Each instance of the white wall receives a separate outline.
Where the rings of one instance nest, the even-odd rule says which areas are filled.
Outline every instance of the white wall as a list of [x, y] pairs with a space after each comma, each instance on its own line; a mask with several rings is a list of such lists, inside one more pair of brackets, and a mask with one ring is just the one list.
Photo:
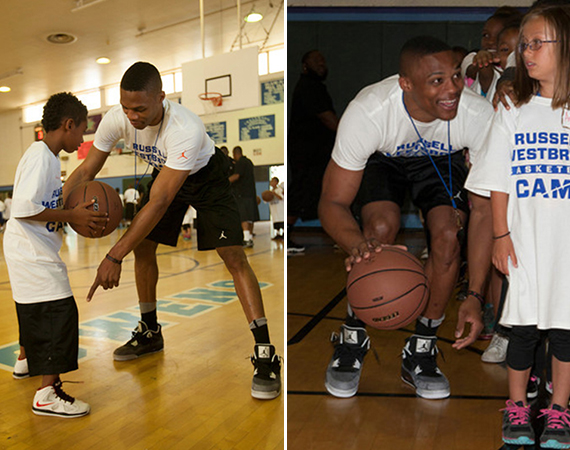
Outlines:
[[[226, 121], [227, 139], [227, 143], [217, 143], [218, 147], [225, 145], [229, 149], [231, 157], [232, 148], [236, 146], [242, 147], [244, 155], [251, 159], [254, 165], [276, 165], [284, 163], [284, 137], [285, 133], [284, 122], [284, 103], [279, 104], [269, 105], [235, 111], [225, 112], [217, 114], [200, 116], [204, 123], [222, 122]], [[275, 114], [275, 137], [264, 139], [260, 139], [240, 141], [239, 130], [239, 120], [254, 117], [271, 115]]]

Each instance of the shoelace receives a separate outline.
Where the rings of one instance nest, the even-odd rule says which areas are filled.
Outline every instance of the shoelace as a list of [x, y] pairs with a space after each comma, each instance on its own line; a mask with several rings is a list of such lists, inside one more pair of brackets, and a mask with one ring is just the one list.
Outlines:
[[568, 410], [560, 411], [553, 409], [541, 409], [541, 413], [538, 417], [546, 416], [547, 428], [558, 429], [563, 429], [565, 426], [568, 427], [570, 426], [570, 414]]
[[348, 344], [342, 341], [340, 335], [334, 332], [331, 338], [331, 342], [335, 345], [335, 349], [333, 359], [339, 359], [339, 369], [353, 369], [355, 360], [362, 361], [369, 348], [369, 338], [366, 338], [361, 344]]
[[513, 401], [509, 399], [506, 403], [507, 407], [500, 410], [501, 411], [506, 411], [508, 415], [510, 422], [514, 425], [526, 425], [529, 423], [530, 411], [530, 406], [519, 406]]
[[[59, 379], [53, 384], [53, 387], [57, 396], [63, 400], [69, 402], [70, 404], [74, 404], [75, 398], [69, 395], [65, 392], [63, 391], [62, 386], [64, 382]], [[71, 382], [69, 381], [64, 381], [67, 382]], [[81, 383], [79, 382], [74, 382], [77, 383]]]

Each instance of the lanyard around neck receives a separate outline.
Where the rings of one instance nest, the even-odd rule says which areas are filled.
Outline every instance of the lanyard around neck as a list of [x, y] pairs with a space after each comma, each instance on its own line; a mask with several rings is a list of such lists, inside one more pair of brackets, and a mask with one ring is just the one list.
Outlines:
[[[135, 184], [135, 188], [136, 190], [142, 180], [146, 175], [150, 167], [150, 163], [151, 162], [147, 163], [147, 167], [143, 175], [140, 179], [137, 180], [137, 159], [136, 148], [135, 151], [134, 166]], [[163, 124], [164, 118], [164, 112], [163, 114], [157, 134], [154, 145], [154, 148], [156, 148], [157, 144]], [[134, 141], [136, 147], [138, 150], [137, 137], [137, 130], [135, 127], [135, 132]]]
[[451, 157], [450, 128], [450, 121], [447, 121], [448, 149], [448, 159], [449, 181], [449, 187], [446, 183], [440, 171], [434, 161], [425, 144], [425, 142], [418, 129], [413, 119], [410, 114], [404, 101], [404, 93], [402, 93], [402, 101], [404, 108], [413, 127], [419, 139], [419, 141], [425, 152], [429, 158], [446, 191], [449, 196], [452, 206], [457, 211], [457, 206], [453, 194], [452, 172]]

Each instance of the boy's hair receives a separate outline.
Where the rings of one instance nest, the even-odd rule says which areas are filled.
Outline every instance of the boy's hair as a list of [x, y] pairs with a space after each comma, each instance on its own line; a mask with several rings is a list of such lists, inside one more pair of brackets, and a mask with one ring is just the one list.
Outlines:
[[162, 91], [162, 80], [158, 69], [153, 65], [147, 62], [141, 62], [139, 61], [132, 65], [124, 74], [120, 84], [120, 88], [127, 91], [145, 91], [154, 93], [158, 93]]
[[[558, 6], [546, 5], [533, 8], [524, 18], [520, 28], [519, 41], [522, 42], [522, 31], [526, 23], [530, 20], [537, 17], [543, 17], [548, 27], [555, 36], [551, 37], [558, 42], [549, 45], [555, 45], [556, 69], [553, 98], [551, 104], [553, 109], [568, 106], [570, 102], [570, 6]], [[540, 87], [540, 82], [530, 77], [524, 63], [523, 56], [517, 45], [516, 54], [516, 60], [517, 68], [514, 83], [514, 89], [518, 99], [517, 106], [528, 103], [533, 95], [537, 93]]]
[[51, 96], [48, 100], [43, 109], [42, 126], [46, 133], [52, 131], [59, 129], [63, 122], [67, 119], [72, 119], [78, 125], [87, 119], [88, 111], [85, 105], [76, 97], [72, 93], [62, 92]]
[[418, 36], [407, 41], [403, 46], [400, 52], [399, 67], [399, 74], [402, 76], [406, 76], [406, 72], [409, 70], [410, 62], [415, 61], [422, 57], [429, 55], [446, 51], [451, 51], [451, 47], [447, 44], [439, 39], [429, 36]]

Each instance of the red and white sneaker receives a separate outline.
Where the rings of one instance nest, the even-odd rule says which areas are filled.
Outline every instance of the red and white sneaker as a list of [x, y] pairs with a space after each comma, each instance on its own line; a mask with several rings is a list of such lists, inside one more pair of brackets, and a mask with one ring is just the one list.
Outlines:
[[61, 387], [62, 383], [60, 379], [53, 384], [37, 390], [34, 398], [32, 410], [34, 414], [48, 416], [56, 416], [66, 418], [71, 418], [80, 417], [89, 414], [90, 410], [90, 406], [86, 403], [70, 396], [63, 391]]
[[18, 379], [23, 379], [29, 377], [29, 372], [27, 359], [25, 358], [23, 359], [17, 359], [17, 360], [14, 366], [13, 374], [13, 378]]

